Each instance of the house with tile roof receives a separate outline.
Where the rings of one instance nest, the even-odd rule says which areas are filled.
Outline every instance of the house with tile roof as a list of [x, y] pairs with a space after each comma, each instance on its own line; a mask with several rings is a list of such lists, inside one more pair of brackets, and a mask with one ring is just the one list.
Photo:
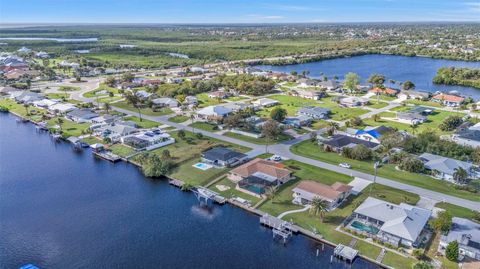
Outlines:
[[445, 106], [451, 107], [455, 107], [460, 106], [464, 101], [466, 99], [460, 96], [448, 94], [441, 93], [432, 97], [432, 101], [437, 102]]
[[404, 203], [398, 205], [378, 199], [369, 196], [362, 204], [355, 209], [351, 217], [351, 221], [345, 226], [351, 229], [373, 238], [377, 239], [394, 246], [399, 246], [416, 247], [423, 239], [422, 233], [431, 215], [432, 211]]
[[328, 209], [331, 210], [335, 208], [345, 200], [350, 194], [353, 187], [336, 181], [333, 185], [329, 185], [323, 184], [319, 182], [311, 180], [303, 180], [292, 190], [293, 194], [293, 203], [301, 205], [307, 204], [311, 204], [314, 199], [317, 198], [328, 202]]

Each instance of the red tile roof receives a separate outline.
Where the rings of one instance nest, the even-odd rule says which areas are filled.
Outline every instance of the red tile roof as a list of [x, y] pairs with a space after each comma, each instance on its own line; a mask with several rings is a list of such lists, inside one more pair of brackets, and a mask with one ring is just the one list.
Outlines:
[[460, 103], [464, 101], [466, 99], [464, 98], [459, 96], [446, 94], [441, 93], [434, 96], [433, 95], [433, 99], [444, 101]]
[[270, 161], [263, 159], [257, 158], [255, 159], [232, 170], [231, 169], [231, 173], [239, 175], [243, 177], [248, 177], [256, 172], [260, 172], [277, 178], [282, 178], [286, 176], [290, 175], [291, 172], [287, 169], [285, 169], [283, 164], [278, 163]]
[[350, 191], [352, 188], [352, 186], [337, 182], [330, 186], [315, 181], [309, 180], [304, 180], [299, 183], [295, 188], [317, 195], [321, 198], [325, 198], [331, 200], [336, 200], [342, 193]]

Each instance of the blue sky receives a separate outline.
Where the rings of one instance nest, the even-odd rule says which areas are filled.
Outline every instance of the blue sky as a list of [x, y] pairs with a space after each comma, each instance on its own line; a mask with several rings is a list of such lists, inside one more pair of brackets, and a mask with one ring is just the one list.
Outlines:
[[391, 21], [397, 22], [406, 21], [480, 21], [480, 0], [311, 0], [263, 0], [167, 0], [0, 0], [0, 23], [26, 23], [30, 22], [45, 23], [189, 23], [274, 23], [297, 22], [368, 22]]

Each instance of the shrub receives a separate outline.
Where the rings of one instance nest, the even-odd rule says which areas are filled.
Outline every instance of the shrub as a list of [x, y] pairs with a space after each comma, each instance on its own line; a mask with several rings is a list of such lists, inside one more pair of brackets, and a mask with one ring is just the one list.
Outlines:
[[458, 243], [457, 241], [451, 241], [447, 246], [445, 252], [445, 254], [448, 260], [456, 262], [458, 259], [459, 254]]

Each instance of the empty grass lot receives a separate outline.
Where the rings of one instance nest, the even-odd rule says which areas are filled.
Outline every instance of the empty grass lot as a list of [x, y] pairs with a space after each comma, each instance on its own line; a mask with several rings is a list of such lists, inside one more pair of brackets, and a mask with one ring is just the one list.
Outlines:
[[[162, 108], [154, 111], [150, 108], [143, 108], [140, 110], [143, 115], [156, 116], [161, 116], [170, 114], [174, 113], [168, 108]], [[117, 102], [110, 104], [113, 106], [123, 109], [138, 113], [138, 110], [129, 104], [125, 101], [119, 101], [121, 102]]]
[[168, 118], [168, 121], [176, 123], [181, 123], [186, 121], [190, 119], [189, 117], [180, 115], [178, 115]]
[[279, 142], [286, 141], [291, 139], [291, 137], [285, 134], [281, 134], [276, 140], [267, 141], [266, 137], [256, 138], [239, 134], [231, 132], [227, 132], [222, 135], [238, 139], [244, 141], [260, 145], [274, 144]]
[[127, 116], [123, 118], [126, 121], [131, 121], [135, 123], [139, 128], [147, 128], [145, 129], [151, 128], [158, 127], [160, 124], [156, 122], [145, 119], [142, 119], [142, 121], [140, 121], [140, 118], [133, 116]]

